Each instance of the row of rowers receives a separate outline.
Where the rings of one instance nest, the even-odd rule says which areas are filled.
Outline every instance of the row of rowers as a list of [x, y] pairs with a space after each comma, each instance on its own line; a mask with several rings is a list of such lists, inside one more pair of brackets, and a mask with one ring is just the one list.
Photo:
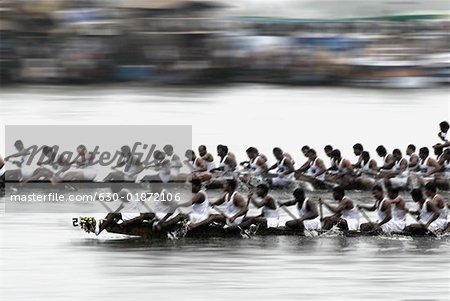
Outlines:
[[[149, 166], [144, 166], [136, 159], [124, 151], [125, 169], [120, 170], [116, 169], [107, 176], [103, 181], [135, 181], [138, 174], [147, 168], [155, 168], [157, 174], [141, 177], [141, 181], [155, 182], [160, 181], [165, 183], [171, 181], [179, 182], [188, 181], [193, 178], [197, 178], [204, 182], [211, 182], [239, 176], [240, 180], [247, 182], [254, 178], [264, 179], [270, 187], [288, 187], [296, 180], [308, 182], [319, 188], [333, 184], [345, 187], [358, 187], [369, 189], [376, 183], [381, 181], [387, 186], [402, 188], [422, 186], [429, 182], [433, 182], [439, 186], [448, 188], [450, 173], [450, 149], [437, 154], [436, 158], [431, 157], [428, 147], [421, 147], [417, 155], [415, 146], [411, 144], [406, 149], [406, 156], [403, 155], [400, 149], [395, 149], [389, 154], [384, 146], [380, 145], [376, 148], [376, 152], [383, 160], [382, 166], [378, 166], [376, 161], [372, 159], [369, 152], [365, 151], [362, 145], [358, 143], [353, 146], [354, 153], [359, 159], [354, 163], [342, 157], [340, 150], [334, 149], [329, 144], [323, 149], [330, 159], [329, 168], [317, 154], [315, 150], [307, 146], [303, 146], [301, 150], [306, 158], [305, 162], [298, 168], [294, 167], [295, 162], [290, 154], [277, 147], [273, 149], [273, 154], [276, 160], [275, 164], [269, 165], [268, 157], [260, 152], [254, 147], [249, 147], [246, 151], [249, 160], [240, 163], [239, 172], [236, 156], [224, 145], [217, 145], [217, 152], [220, 164], [216, 166], [213, 155], [207, 151], [206, 146], [202, 145], [198, 148], [198, 155], [192, 150], [187, 150], [185, 154], [186, 160], [182, 161], [173, 151], [172, 146], [166, 146], [163, 151], [155, 151], [154, 160]], [[180, 173], [184, 163], [191, 170], [190, 174]]]
[[[278, 202], [269, 193], [269, 186], [260, 183], [255, 189], [255, 193], [249, 192], [247, 200], [236, 190], [238, 182], [234, 179], [225, 180], [223, 186], [223, 194], [214, 202], [210, 202], [206, 191], [202, 190], [201, 180], [193, 179], [192, 184], [193, 197], [190, 201], [178, 203], [160, 199], [156, 202], [153, 211], [148, 205], [142, 212], [139, 201], [130, 201], [127, 196], [129, 192], [123, 189], [118, 193], [122, 202], [117, 211], [107, 215], [105, 222], [101, 224], [100, 232], [112, 223], [120, 221], [122, 227], [149, 220], [154, 220], [153, 228], [157, 231], [163, 229], [168, 230], [184, 219], [189, 219], [188, 226], [190, 230], [207, 226], [213, 223], [223, 224], [226, 229], [245, 229], [255, 225], [271, 228], [279, 226], [279, 209], [286, 211], [293, 219], [286, 222], [286, 227], [300, 231], [327, 230], [335, 226], [345, 230], [377, 231], [387, 233], [403, 232], [420, 234], [429, 231], [450, 231], [450, 224], [447, 220], [448, 210], [450, 203], [447, 204], [442, 196], [437, 194], [435, 185], [431, 183], [425, 184], [425, 199], [421, 189], [412, 189], [411, 194], [413, 201], [417, 203], [418, 210], [410, 211], [406, 208], [404, 199], [400, 196], [396, 188], [388, 188], [386, 198], [381, 185], [375, 185], [372, 189], [372, 195], [375, 200], [374, 204], [370, 206], [358, 204], [345, 195], [345, 190], [339, 186], [335, 187], [332, 192], [333, 198], [336, 204], [320, 199], [316, 202], [306, 197], [304, 192], [300, 187], [293, 192], [293, 199], [285, 202]], [[362, 214], [368, 222], [360, 223], [360, 214], [363, 210], [376, 211], [378, 219], [373, 223], [366, 213]], [[167, 192], [164, 188], [165, 183], [152, 183], [152, 192], [162, 196]], [[250, 206], [263, 209], [260, 215], [254, 216], [246, 216]], [[417, 223], [406, 225], [406, 214], [417, 214]], [[174, 213], [178, 207], [191, 207], [188, 215], [182, 213], [175, 215]], [[322, 218], [323, 206], [333, 215]], [[290, 211], [289, 206], [296, 206], [297, 217]], [[217, 207], [223, 204], [223, 211]]]
[[[446, 120], [439, 124], [440, 130], [438, 134], [440, 141], [433, 146], [434, 159], [428, 147], [422, 147], [416, 155], [416, 145], [410, 144], [406, 149], [405, 158], [400, 149], [394, 149], [390, 155], [382, 144], [376, 148], [376, 154], [384, 160], [381, 167], [377, 163], [363, 147], [360, 143], [354, 145], [353, 150], [358, 159], [353, 165], [350, 160], [343, 158], [340, 151], [329, 145], [324, 147], [325, 154], [330, 158], [330, 164], [328, 168], [322, 159], [318, 158], [316, 151], [308, 146], [303, 146], [301, 150], [303, 154], [307, 158], [300, 168], [295, 169], [293, 157], [278, 147], [273, 148], [273, 154], [276, 160], [275, 164], [269, 165], [267, 156], [260, 154], [255, 147], [249, 147], [246, 151], [249, 160], [239, 163], [245, 169], [239, 180], [248, 181], [253, 177], [264, 178], [270, 187], [282, 187], [289, 186], [295, 179], [312, 183], [318, 188], [329, 187], [327, 183], [340, 185], [344, 187], [369, 189], [381, 180], [385, 185], [399, 188], [418, 187], [431, 182], [444, 189], [449, 189], [450, 167], [450, 142], [447, 138], [450, 126]], [[172, 146], [166, 145], [161, 152], [154, 152], [155, 161], [149, 165], [160, 171], [156, 176], [144, 177], [143, 180], [168, 182], [169, 181], [189, 181], [192, 177], [200, 179], [203, 183], [236, 176], [237, 164], [236, 156], [224, 145], [217, 145], [217, 155], [221, 158], [217, 167], [213, 156], [204, 145], [198, 147], [198, 157], [193, 150], [186, 150], [185, 155], [186, 159], [184, 163], [191, 169], [191, 175], [181, 174], [180, 170], [183, 165], [179, 157], [174, 154]], [[136, 166], [129, 171], [111, 173], [105, 180], [118, 179], [135, 180], [135, 175], [147, 167]], [[125, 166], [130, 166], [132, 162], [127, 162]]]
[[[162, 151], [155, 151], [151, 162], [144, 165], [128, 146], [121, 147], [122, 159], [102, 181], [121, 181], [176, 182], [188, 181], [193, 178], [197, 178], [204, 182], [218, 181], [239, 175], [241, 181], [247, 182], [256, 177], [262, 179], [272, 187], [285, 187], [298, 180], [312, 183], [316, 187], [329, 187], [329, 184], [370, 189], [377, 182], [383, 181], [385, 185], [399, 188], [416, 187], [432, 182], [448, 190], [450, 174], [450, 149], [434, 148], [435, 158], [430, 155], [430, 150], [426, 147], [421, 147], [417, 155], [415, 146], [411, 144], [406, 149], [406, 156], [403, 155], [400, 149], [394, 149], [390, 154], [382, 144], [376, 148], [376, 153], [384, 160], [381, 167], [360, 144], [358, 143], [353, 146], [354, 153], [359, 159], [354, 163], [342, 157], [340, 151], [328, 145], [323, 149], [330, 158], [330, 166], [326, 167], [325, 161], [318, 157], [316, 151], [308, 146], [303, 146], [301, 150], [306, 157], [305, 162], [296, 170], [292, 156], [277, 147], [272, 150], [277, 163], [269, 166], [268, 157], [261, 153], [254, 147], [249, 147], [246, 151], [249, 160], [240, 163], [242, 168], [238, 173], [236, 156], [224, 145], [217, 145], [217, 153], [220, 159], [217, 167], [213, 156], [203, 144], [198, 149], [199, 156], [192, 150], [187, 150], [185, 154], [186, 160], [182, 162], [180, 157], [175, 154], [171, 145], [166, 145]], [[20, 141], [17, 153], [7, 157], [6, 161], [16, 158], [19, 168], [6, 170], [7, 180], [16, 179], [27, 181], [49, 180], [53, 182], [66, 181], [93, 181], [98, 173], [92, 163], [92, 158], [84, 146], [77, 147], [78, 159], [71, 162], [59, 156], [49, 164], [39, 164], [34, 168], [27, 164], [27, 151]], [[138, 174], [145, 174], [144, 170], [153, 168], [155, 173], [138, 178]], [[180, 173], [184, 163], [190, 169], [190, 173]], [[49, 161], [55, 156], [49, 149], [46, 155]]]

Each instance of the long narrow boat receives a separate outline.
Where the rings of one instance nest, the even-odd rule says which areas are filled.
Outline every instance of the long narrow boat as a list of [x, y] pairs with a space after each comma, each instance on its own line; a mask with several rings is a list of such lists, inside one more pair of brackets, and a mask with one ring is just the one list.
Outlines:
[[[136, 225], [131, 225], [124, 227], [117, 224], [110, 225], [104, 229], [110, 233], [141, 237], [147, 239], [154, 239], [171, 237], [180, 238], [190, 238], [239, 237], [281, 236], [326, 236], [330, 234], [351, 237], [374, 236], [382, 234], [378, 232], [344, 231], [329, 231], [321, 230], [311, 235], [311, 232], [305, 232], [296, 230], [285, 227], [270, 228], [258, 227], [255, 229], [245, 230], [234, 228], [233, 230], [225, 229], [220, 225], [212, 225], [188, 231], [184, 223], [179, 223], [171, 229], [167, 231], [157, 231], [153, 230], [152, 223], [146, 222]], [[80, 228], [87, 232], [94, 232], [95, 227], [95, 223], [94, 219], [89, 217], [80, 218]], [[398, 236], [421, 237], [436, 237], [436, 234], [427, 232], [419, 233], [413, 233], [400, 232], [391, 234]]]

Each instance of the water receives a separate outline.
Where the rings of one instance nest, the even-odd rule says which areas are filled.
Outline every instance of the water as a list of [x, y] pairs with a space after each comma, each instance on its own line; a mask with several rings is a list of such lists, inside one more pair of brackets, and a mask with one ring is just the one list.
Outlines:
[[[450, 239], [383, 237], [348, 238], [344, 237], [309, 238], [295, 237], [270, 237], [246, 239], [198, 239], [145, 241], [104, 233], [98, 239], [72, 227], [70, 219], [86, 209], [73, 204], [73, 213], [34, 213], [24, 208], [24, 213], [2, 214], [0, 220], [0, 295], [3, 300], [104, 300], [121, 300], [135, 298], [202, 300], [280, 300], [317, 299], [330, 300], [448, 300], [450, 296]], [[225, 143], [243, 160], [246, 146], [254, 145], [268, 155], [273, 145], [279, 145], [292, 153], [301, 162], [299, 149], [304, 143], [320, 149], [329, 142], [341, 148], [345, 156], [352, 159], [351, 144], [361, 141], [373, 154], [375, 146], [382, 142], [390, 149], [397, 146], [403, 148], [409, 143], [429, 146], [436, 142], [437, 124], [449, 117], [449, 100], [447, 90], [357, 90], [338, 88], [293, 88], [265, 86], [235, 86], [223, 88], [189, 89], [127, 87], [60, 87], [56, 88], [24, 86], [0, 90], [2, 125], [9, 124], [193, 124], [193, 145], [204, 143], [212, 148], [219, 143]], [[372, 202], [368, 193], [354, 192], [350, 196], [364, 203]], [[289, 196], [281, 193], [278, 198], [285, 200]]]

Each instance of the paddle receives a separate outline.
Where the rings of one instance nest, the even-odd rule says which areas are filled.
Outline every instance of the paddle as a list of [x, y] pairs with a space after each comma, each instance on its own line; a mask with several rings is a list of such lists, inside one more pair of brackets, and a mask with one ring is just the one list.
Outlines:
[[[234, 226], [236, 226], [240, 231], [241, 236], [245, 238], [251, 238], [250, 234], [248, 233], [237, 224], [234, 222], [230, 223]], [[229, 217], [221, 210], [214, 205], [212, 205], [213, 210], [214, 209], [220, 214], [228, 220], [229, 220]]]
[[416, 220], [417, 220], [417, 221], [420, 225], [426, 229], [426, 234], [430, 235], [436, 238], [437, 237], [439, 236], [433, 231], [427, 228], [425, 224], [421, 221], [419, 217], [415, 216], [410, 212], [409, 211], [408, 209], [407, 212], [407, 213]]
[[365, 209], [360, 208], [362, 209], [358, 208], [358, 210], [363, 216], [370, 224], [374, 224], [373, 223], [369, 217], [364, 210]]
[[[285, 207], [287, 206], [281, 206], [279, 202], [278, 201], [279, 206], [294, 220], [298, 219], [297, 218], [288, 208]], [[304, 227], [304, 232], [305, 230], [307, 234], [308, 233], [310, 237], [315, 237], [317, 236], [316, 234], [315, 236], [313, 232], [309, 230]]]
[[[358, 210], [368, 222], [368, 223], [372, 225], [374, 224], [371, 220], [367, 214], [364, 210], [365, 209], [359, 208], [357, 206]], [[371, 228], [372, 229], [364, 232], [368, 233], [377, 233], [377, 230], [375, 230]]]
[[323, 205], [321, 201], [321, 198], [319, 198], [319, 209], [320, 217], [320, 221], [323, 221]]

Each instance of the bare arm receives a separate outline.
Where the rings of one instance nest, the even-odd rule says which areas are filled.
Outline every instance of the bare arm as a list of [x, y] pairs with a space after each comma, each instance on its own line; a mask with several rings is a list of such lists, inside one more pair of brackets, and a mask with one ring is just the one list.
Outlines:
[[313, 219], [319, 216], [318, 213], [317, 207], [312, 201], [308, 200], [306, 204], [306, 208], [308, 209], [308, 213], [303, 216], [303, 217], [299, 219], [300, 221]]
[[284, 161], [284, 165], [286, 166], [286, 170], [283, 174], [283, 175], [287, 175], [293, 172], [294, 172], [294, 165], [293, 167], [292, 161], [287, 158]]
[[211, 202], [211, 206], [217, 206], [223, 204], [225, 201], [225, 195], [227, 194], [224, 194], [224, 195], [214, 202]]
[[24, 149], [16, 153], [5, 157], [5, 161], [7, 161], [11, 158], [21, 157], [22, 156], [29, 155], [31, 153], [28, 149]]
[[425, 174], [424, 177], [430, 176], [431, 175], [439, 170], [441, 166], [439, 164], [435, 159], [430, 158], [428, 161], [428, 166], [433, 167], [430, 171]]
[[414, 156], [410, 158], [409, 162], [408, 167], [413, 167], [417, 165], [419, 160], [420, 159], [416, 156]]
[[386, 159], [386, 161], [382, 167], [379, 168], [381, 169], [390, 169], [395, 165], [395, 161], [392, 154], [389, 154]]
[[258, 201], [252, 196], [254, 195], [249, 194], [249, 200], [256, 208], [260, 208], [264, 206], [267, 202], [266, 198], [264, 198], [260, 201]]
[[391, 210], [391, 206], [390, 202], [386, 201], [385, 201], [381, 209], [385, 216], [385, 218], [381, 221], [378, 223], [378, 227], [390, 221], [392, 217]]
[[372, 205], [358, 205], [356, 206], [360, 209], [363, 209], [367, 211], [374, 211], [376, 210], [376, 206], [377, 202], [376, 202]]
[[198, 192], [193, 196], [191, 200], [184, 203], [181, 203], [176, 206], [181, 207], [188, 207], [194, 204], [198, 203], [202, 203], [205, 199], [205, 197], [203, 193]]
[[256, 162], [259, 167], [261, 168], [263, 174], [264, 173], [268, 171], [267, 163], [266, 165], [266, 160], [264, 160], [264, 159], [260, 157], [257, 162]]
[[317, 177], [318, 177], [324, 173], [326, 172], [326, 168], [324, 163], [323, 160], [319, 159], [317, 161], [317, 166], [319, 167], [319, 171], [315, 174], [312, 176]]
[[343, 202], [339, 202], [341, 203], [336, 207], [332, 206], [326, 202], [322, 200], [318, 200], [327, 207], [327, 209], [334, 213], [340, 214], [342, 210], [347, 209], [352, 209], [353, 207], [353, 205], [350, 200], [347, 200]]
[[230, 217], [230, 221], [233, 222], [234, 222], [235, 219], [246, 214], [248, 210], [247, 204], [243, 197], [241, 195], [237, 194], [235, 196], [233, 201], [235, 205], [241, 208], [234, 216]]
[[287, 201], [282, 203], [283, 202], [279, 202], [279, 205], [282, 206], [291, 206], [297, 204], [297, 200], [294, 199], [294, 200]]
[[438, 210], [436, 206], [433, 202], [429, 201], [428, 200], [427, 206], [427, 210], [431, 212], [433, 212], [433, 214], [429, 221], [425, 224], [425, 227], [428, 228], [432, 222], [434, 222], [437, 218], [438, 220], [439, 214]]

